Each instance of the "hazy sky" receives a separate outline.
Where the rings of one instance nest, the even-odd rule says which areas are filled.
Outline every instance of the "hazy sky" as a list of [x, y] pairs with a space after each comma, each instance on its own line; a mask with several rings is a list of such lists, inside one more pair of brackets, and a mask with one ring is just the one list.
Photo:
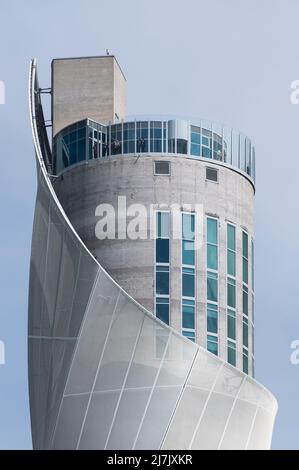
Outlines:
[[100, 0], [0, 0], [0, 79], [6, 84], [6, 105], [0, 105], [1, 209], [1, 279], [0, 339], [6, 344], [6, 365], [0, 365], [0, 448], [31, 448], [27, 382], [27, 312], [28, 278], [32, 223], [36, 188], [35, 164], [27, 104], [27, 88], [29, 61], [33, 57], [37, 57], [41, 86], [50, 87], [50, 64], [53, 57], [104, 55], [106, 47], [116, 56], [127, 78], [127, 114], [167, 114], [196, 116], [218, 121], [239, 129], [252, 138], [256, 146], [257, 162], [256, 225], [256, 377], [276, 395], [279, 403], [279, 411], [273, 436], [273, 448], [299, 448], [299, 367], [290, 363], [290, 342], [299, 338], [299, 310], [296, 297], [299, 287], [297, 265], [299, 258], [298, 215], [299, 189], [298, 178], [299, 142], [298, 136], [299, 106], [290, 104], [290, 83], [299, 77], [299, 2], [295, 0], [125, 0], [104, 1]]

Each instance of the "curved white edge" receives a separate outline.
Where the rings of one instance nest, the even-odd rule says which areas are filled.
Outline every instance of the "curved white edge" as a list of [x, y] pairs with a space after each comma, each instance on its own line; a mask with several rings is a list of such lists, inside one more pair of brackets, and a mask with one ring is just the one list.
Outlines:
[[[65, 227], [75, 238], [80, 248], [96, 266], [97, 272], [86, 308], [82, 315], [78, 336], [64, 339], [74, 340], [75, 346], [66, 373], [67, 377], [60, 400], [56, 406], [54, 427], [48, 429], [47, 417], [53, 410], [49, 409], [42, 419], [49, 444], [33, 443], [37, 448], [119, 448], [127, 442], [128, 448], [166, 448], [170, 449], [189, 448], [266, 448], [270, 447], [273, 425], [278, 406], [275, 398], [265, 387], [232, 366], [190, 341], [162, 322], [140, 305], [121, 288], [106, 272], [83, 243], [67, 217], [57, 197], [44, 164], [38, 133], [35, 111], [35, 100], [36, 60], [32, 60], [30, 68], [29, 79], [29, 96], [30, 118], [37, 162], [37, 170], [50, 196], [50, 201], [57, 209]], [[88, 388], [81, 382], [82, 374], [87, 369], [86, 357], [91, 361], [96, 361], [96, 370]], [[111, 389], [101, 382], [105, 376], [119, 380], [122, 371], [115, 373], [114, 366], [125, 367], [126, 372], [120, 383]], [[156, 325], [165, 332], [161, 357], [153, 350], [157, 345], [153, 337]], [[126, 425], [122, 413], [123, 407], [133, 413], [131, 420], [136, 427], [121, 433], [122, 426]], [[106, 419], [107, 429], [103, 430], [104, 419], [94, 421], [100, 411], [105, 414], [110, 407], [113, 413]], [[32, 378], [33, 386], [42, 382], [42, 365], [39, 361], [39, 369]], [[129, 380], [133, 370], [135, 381], [144, 381], [143, 386], [129, 386]], [[41, 349], [43, 336], [29, 336], [29, 342], [39, 341], [38, 345]], [[245, 414], [246, 425], [239, 431], [239, 420]], [[165, 422], [161, 417], [159, 396], [162, 400]], [[48, 388], [46, 404], [50, 401], [52, 390]], [[154, 374], [149, 385], [146, 378], [149, 372]], [[120, 345], [111, 352], [109, 348], [111, 343]], [[186, 421], [189, 428], [182, 432], [181, 427]], [[133, 433], [132, 441], [128, 444], [129, 431]], [[117, 323], [123, 321], [123, 328], [117, 329]], [[190, 408], [190, 399], [194, 400], [195, 408]], [[102, 348], [97, 349], [102, 334]], [[92, 344], [91, 339], [96, 334], [97, 341]], [[39, 419], [31, 409], [31, 417]], [[219, 413], [215, 419], [215, 406]], [[151, 346], [145, 346], [149, 338]], [[104, 441], [99, 443], [102, 433]], [[56, 341], [62, 338], [50, 337]], [[29, 369], [33, 367], [29, 360]], [[131, 325], [127, 332], [126, 325]], [[139, 407], [139, 415], [135, 416]], [[154, 441], [158, 433], [159, 439]], [[131, 340], [130, 350], [128, 344]]]

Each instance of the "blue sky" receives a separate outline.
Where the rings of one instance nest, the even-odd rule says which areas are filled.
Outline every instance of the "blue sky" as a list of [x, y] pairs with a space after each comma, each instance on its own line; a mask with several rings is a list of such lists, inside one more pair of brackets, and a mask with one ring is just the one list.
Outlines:
[[6, 105], [0, 105], [1, 206], [0, 323], [0, 339], [6, 344], [6, 364], [0, 368], [0, 449], [31, 448], [27, 382], [27, 351], [26, 347], [28, 278], [31, 236], [36, 184], [34, 158], [27, 104], [28, 61], [35, 56], [38, 60], [40, 81], [43, 87], [50, 87], [50, 64], [52, 58], [104, 54], [107, 47], [116, 56], [127, 78], [127, 114], [166, 114], [196, 116], [218, 121], [239, 129], [252, 138], [256, 146], [257, 160], [256, 229], [256, 378], [272, 390], [280, 404], [273, 439], [273, 448], [299, 449], [299, 402], [298, 397], [299, 367], [290, 363], [290, 343], [299, 337], [299, 313], [295, 294], [298, 288], [298, 212], [299, 188], [297, 171], [299, 156], [298, 124], [299, 120], [299, 105], [290, 104], [291, 82], [299, 77], [298, 45], [299, 41], [298, 19], [299, 5], [296, 0], [209, 0], [162, 0], [115, 0], [111, 2], [99, 0], [1, 0], [0, 57], [0, 79], [6, 84]]

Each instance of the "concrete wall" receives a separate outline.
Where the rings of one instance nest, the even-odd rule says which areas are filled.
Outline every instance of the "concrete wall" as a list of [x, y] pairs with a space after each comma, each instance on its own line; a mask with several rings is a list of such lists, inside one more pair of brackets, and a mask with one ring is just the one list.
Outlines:
[[53, 136], [67, 125], [85, 118], [90, 118], [102, 123], [115, 122], [115, 115], [117, 114], [121, 120], [125, 117], [125, 78], [114, 56], [105, 56], [101, 57], [93, 57], [66, 59], [54, 59], [52, 63], [52, 108]]
[[[139, 203], [149, 207], [150, 204], [166, 204], [166, 207], [178, 202], [182, 209], [184, 204], [202, 204], [204, 214], [219, 217], [219, 356], [227, 360], [226, 323], [226, 222], [233, 222], [236, 226], [237, 274], [237, 367], [242, 368], [242, 227], [248, 231], [250, 241], [253, 236], [253, 209], [254, 191], [250, 182], [238, 173], [217, 164], [220, 182], [216, 183], [206, 180], [206, 167], [209, 163], [185, 157], [168, 156], [163, 158], [171, 162], [171, 176], [154, 176], [154, 160], [161, 156], [143, 156], [136, 160], [136, 156], [118, 156], [110, 160], [94, 161], [67, 169], [59, 179], [55, 180], [54, 186], [60, 200], [69, 218], [86, 245], [95, 254], [102, 265], [121, 286], [134, 298], [148, 309], [154, 312], [154, 241], [150, 239], [142, 240], [98, 240], [95, 235], [95, 227], [99, 218], [95, 216], [95, 208], [102, 203], [108, 203], [117, 208], [117, 196], [126, 196], [128, 204]], [[206, 347], [206, 274], [205, 217], [204, 220], [204, 245], [196, 254], [197, 298], [197, 344]], [[177, 330], [181, 332], [181, 240], [171, 240], [171, 325]], [[249, 321], [249, 373], [251, 373], [252, 325]], [[251, 251], [249, 250], [249, 273], [251, 270]], [[249, 301], [249, 319], [251, 319], [251, 302]], [[249, 294], [251, 291], [251, 278], [249, 274]]]

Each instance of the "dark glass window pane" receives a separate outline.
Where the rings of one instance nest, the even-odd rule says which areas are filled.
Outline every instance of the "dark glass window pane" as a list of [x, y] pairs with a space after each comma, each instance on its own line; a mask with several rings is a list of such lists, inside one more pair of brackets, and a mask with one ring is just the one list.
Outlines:
[[211, 275], [213, 273], [208, 273], [207, 278], [207, 299], [211, 301], [217, 302], [218, 300], [218, 282], [217, 278], [216, 278]]
[[157, 268], [156, 277], [156, 293], [158, 294], [165, 295], [169, 295], [169, 272], [165, 271], [158, 271], [158, 269]]
[[244, 258], [243, 259], [243, 282], [247, 284], [248, 282], [248, 260]]
[[243, 345], [247, 347], [248, 347], [248, 323], [245, 321], [243, 321]]
[[78, 139], [81, 139], [86, 137], [86, 128], [82, 128], [78, 129]]
[[177, 139], [177, 153], [183, 154], [187, 154], [187, 141], [183, 139]]
[[86, 140], [84, 139], [82, 139], [78, 141], [78, 161], [84, 161], [86, 158], [86, 154], [85, 150], [86, 144]]
[[248, 374], [248, 357], [247, 355], [243, 353], [243, 372], [247, 374]]
[[188, 297], [194, 297], [195, 295], [195, 281], [194, 283], [195, 276], [192, 274], [187, 274], [183, 273], [183, 282], [182, 291], [183, 291], [182, 295]]
[[169, 239], [164, 238], [164, 239], [159, 238], [157, 239], [156, 240], [156, 262], [159, 263], [169, 263]]
[[227, 333], [228, 337], [232, 339], [236, 339], [236, 320], [234, 315], [228, 314], [227, 317]]
[[217, 246], [208, 244], [207, 249], [207, 265], [208, 269], [210, 269], [217, 270], [218, 264], [218, 256], [217, 251], [218, 253]]
[[77, 162], [77, 142], [72, 142], [69, 147], [70, 151], [70, 163], [71, 165]]
[[191, 305], [184, 305], [183, 303], [182, 322], [182, 324], [183, 328], [192, 329], [196, 328], [195, 327], [195, 307]]
[[242, 244], [243, 256], [246, 258], [248, 258], [248, 234], [246, 232], [242, 232]]
[[243, 306], [243, 313], [248, 316], [248, 291], [245, 289], [243, 289], [243, 302], [242, 300]]
[[164, 323], [169, 324], [169, 303], [160, 303], [159, 299], [157, 299], [156, 306], [156, 314], [157, 318], [158, 318], [164, 322]]
[[235, 285], [228, 281], [227, 286], [227, 303], [229, 307], [235, 308], [236, 304], [236, 290]]
[[183, 240], [182, 243], [182, 263], [188, 265], [194, 265], [195, 263], [195, 259], [194, 242], [192, 241]]
[[208, 303], [207, 312], [207, 331], [213, 333], [217, 333], [218, 331], [218, 311], [213, 308], [213, 305], [210, 305], [210, 307]]
[[207, 350], [216, 355], [218, 355], [218, 341], [217, 337], [212, 336], [208, 335], [207, 338]]

